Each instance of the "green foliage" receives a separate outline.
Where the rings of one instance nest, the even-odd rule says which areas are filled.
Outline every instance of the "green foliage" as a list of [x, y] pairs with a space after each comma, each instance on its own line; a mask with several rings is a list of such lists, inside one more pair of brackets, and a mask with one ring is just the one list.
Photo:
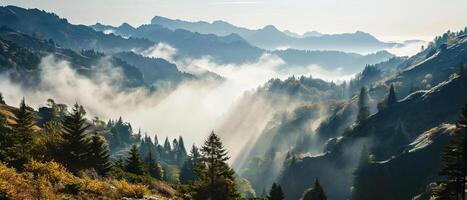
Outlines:
[[110, 157], [107, 143], [103, 137], [97, 135], [93, 135], [91, 138], [88, 152], [87, 159], [90, 164], [90, 167], [94, 168], [99, 175], [104, 176], [105, 176], [110, 169], [111, 167]]
[[316, 179], [314, 185], [314, 187], [306, 190], [305, 191], [302, 196], [301, 199], [302, 200], [326, 200], [327, 198], [325, 193], [323, 189], [319, 183], [318, 179]]
[[19, 156], [19, 153], [14, 146], [15, 145], [15, 141], [13, 139], [13, 133], [11, 129], [7, 124], [6, 120], [4, 117], [0, 116], [0, 161], [6, 164], [11, 165], [9, 164]]
[[364, 121], [369, 117], [370, 113], [370, 111], [368, 107], [366, 106], [360, 109], [358, 114], [357, 117], [356, 123], [358, 124]]
[[237, 189], [238, 191], [243, 198], [254, 198], [256, 197], [256, 193], [254, 189], [252, 187], [250, 183], [247, 179], [239, 177], [237, 177], [235, 178]]
[[12, 127], [13, 134], [11, 136], [14, 142], [12, 150], [17, 151], [18, 153], [18, 157], [14, 159], [11, 164], [17, 168], [21, 168], [23, 164], [29, 161], [32, 158], [31, 151], [34, 144], [35, 135], [34, 137], [35, 132], [33, 128], [35, 125], [35, 117], [26, 104], [24, 98], [23, 98], [20, 104], [19, 110], [16, 114], [16, 118], [15, 123]]
[[148, 155], [145, 160], [146, 166], [147, 164], [149, 174], [153, 177], [159, 180], [162, 180], [164, 176], [163, 175], [163, 170], [161, 166], [154, 158], [151, 152], [149, 152]]
[[456, 130], [453, 135], [451, 140], [445, 147], [442, 157], [444, 165], [439, 174], [445, 177], [447, 179], [440, 182], [441, 187], [435, 191], [435, 195], [441, 199], [465, 199], [466, 195], [465, 190], [466, 185], [467, 169], [467, 102], [462, 110], [461, 116], [456, 125]]
[[89, 165], [87, 157], [89, 141], [86, 134], [86, 131], [89, 127], [84, 117], [86, 112], [85, 112], [84, 108], [76, 103], [73, 108], [71, 113], [66, 115], [62, 123], [63, 127], [62, 134], [63, 142], [61, 145], [62, 155], [59, 159], [65, 166], [73, 172], [78, 172], [79, 170], [86, 169]]
[[167, 165], [163, 165], [164, 176], [163, 178], [166, 182], [174, 184], [178, 184], [179, 182], [180, 171], [177, 165], [165, 164]]
[[230, 168], [226, 162], [229, 158], [219, 137], [213, 132], [212, 132], [207, 139], [201, 149], [202, 154], [201, 161], [196, 170], [197, 180], [195, 181], [194, 188], [195, 193], [194, 198], [199, 200], [210, 199], [223, 200], [238, 199], [240, 196], [237, 191], [235, 182], [234, 171]]
[[359, 112], [357, 116], [356, 123], [358, 124], [365, 120], [369, 117], [370, 113], [369, 106], [368, 106], [370, 99], [366, 87], [362, 87], [360, 91], [358, 102], [358, 106]]
[[200, 161], [200, 156], [201, 156], [197, 147], [193, 145], [189, 156], [187, 160], [185, 162], [181, 170], [180, 175], [180, 182], [183, 184], [193, 184], [196, 179], [195, 170]]
[[284, 194], [280, 185], [275, 183], [273, 183], [273, 184], [269, 192], [269, 193], [266, 198], [268, 200], [283, 200], [284, 198]]
[[145, 173], [144, 164], [139, 154], [138, 149], [136, 145], [132, 145], [131, 149], [130, 150], [129, 155], [126, 161], [126, 165], [125, 168], [127, 172], [133, 173], [138, 175], [142, 175]]

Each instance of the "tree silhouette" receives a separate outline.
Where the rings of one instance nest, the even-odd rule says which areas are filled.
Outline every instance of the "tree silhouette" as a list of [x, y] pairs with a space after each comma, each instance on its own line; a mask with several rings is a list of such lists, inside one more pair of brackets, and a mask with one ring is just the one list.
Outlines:
[[387, 100], [387, 106], [390, 106], [396, 103], [397, 103], [397, 98], [395, 92], [394, 86], [395, 85], [391, 84], [388, 95]]
[[314, 185], [314, 187], [309, 189], [305, 190], [304, 194], [302, 196], [301, 200], [326, 200], [327, 198], [325, 193], [323, 189], [319, 183], [318, 179], [316, 179]]
[[357, 117], [356, 123], [358, 124], [365, 120], [369, 117], [370, 113], [369, 106], [368, 108], [369, 100], [369, 96], [366, 87], [362, 87], [360, 91], [358, 102], [358, 107], [359, 111]]
[[4, 98], [1, 92], [0, 93], [0, 104], [5, 104]]
[[284, 198], [284, 194], [280, 185], [275, 183], [273, 183], [273, 184], [269, 192], [269, 193], [266, 198], [268, 200], [283, 200]]
[[354, 177], [352, 195], [352, 199], [363, 200], [369, 200], [372, 198], [367, 194], [369, 193], [368, 188], [370, 188], [368, 184], [367, 178], [368, 178], [366, 174], [364, 173], [368, 168], [370, 165], [370, 155], [368, 150], [366, 146], [365, 145], [362, 149], [359, 160], [357, 169], [353, 172]]
[[462, 110], [460, 118], [456, 124], [456, 130], [453, 135], [451, 140], [445, 147], [442, 157], [444, 165], [440, 171], [439, 174], [446, 177], [446, 180], [440, 182], [441, 187], [435, 191], [436, 196], [437, 196], [441, 199], [460, 199], [465, 200], [466, 198], [465, 192], [467, 172], [467, 139], [466, 134], [467, 128], [467, 102]]
[[180, 182], [183, 184], [189, 184], [193, 183], [196, 179], [195, 170], [200, 161], [200, 155], [199, 151], [197, 147], [193, 145], [189, 156], [188, 158], [185, 162], [181, 170], [180, 175]]

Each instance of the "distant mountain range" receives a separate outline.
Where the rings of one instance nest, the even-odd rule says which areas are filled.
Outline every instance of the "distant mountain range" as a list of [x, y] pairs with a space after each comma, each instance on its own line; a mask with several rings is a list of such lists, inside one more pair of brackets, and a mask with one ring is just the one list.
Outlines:
[[[374, 54], [365, 55], [335, 51], [323, 51], [295, 50], [291, 49], [276, 51], [266, 50], [255, 46], [238, 34], [225, 32], [226, 36], [219, 36], [215, 34], [204, 34], [182, 29], [173, 30], [158, 24], [150, 24], [134, 27], [125, 23], [118, 27], [97, 24], [90, 27], [82, 25], [71, 24], [65, 19], [61, 18], [55, 14], [35, 9], [28, 9], [12, 6], [0, 7], [0, 26], [5, 26], [21, 33], [45, 39], [52, 39], [57, 45], [74, 50], [93, 49], [108, 54], [132, 51], [143, 51], [159, 43], [166, 43], [177, 49], [176, 59], [197, 59], [207, 56], [214, 62], [221, 64], [232, 63], [250, 63], [255, 62], [265, 53], [274, 54], [286, 62], [285, 66], [292, 65], [302, 67], [306, 67], [310, 65], [318, 65], [327, 70], [341, 69], [349, 73], [355, 73], [361, 70], [366, 64], [374, 64], [391, 58], [393, 55], [385, 51]], [[271, 26], [266, 28], [275, 34], [291, 38], [281, 32], [277, 32], [275, 28]]]
[[[394, 56], [386, 51], [380, 51], [373, 54], [361, 55], [361, 54], [330, 50], [300, 50], [296, 49], [276, 50], [267, 50], [253, 46], [251, 42], [243, 38], [240, 34], [248, 32], [252, 34], [251, 30], [240, 28], [234, 29], [233, 26], [221, 21], [213, 22], [219, 27], [217, 32], [212, 28], [211, 24], [204, 22], [193, 23], [193, 27], [206, 27], [206, 29], [217, 33], [200, 33], [200, 31], [183, 29], [171, 29], [166, 27], [169, 22], [159, 24], [155, 23], [147, 24], [136, 28], [126, 23], [116, 27], [98, 23], [90, 26], [96, 30], [109, 34], [114, 34], [129, 38], [142, 38], [150, 40], [157, 43], [162, 42], [170, 44], [179, 50], [179, 56], [184, 57], [191, 57], [198, 58], [207, 55], [211, 56], [214, 60], [220, 63], [232, 63], [255, 62], [263, 53], [268, 53], [277, 55], [289, 65], [306, 67], [313, 64], [318, 65], [330, 70], [341, 69], [347, 73], [354, 73], [359, 71], [367, 64], [374, 64], [388, 59]], [[278, 34], [290, 38], [279, 31], [269, 31], [273, 34]], [[165, 18], [156, 17], [151, 21], [162, 21], [157, 19], [167, 19]], [[272, 25], [266, 29], [277, 30]], [[190, 22], [176, 21], [182, 24]], [[230, 33], [236, 29], [237, 33]], [[315, 32], [307, 34], [319, 34]]]
[[271, 25], [266, 26], [260, 29], [254, 30], [236, 26], [224, 21], [215, 21], [211, 23], [202, 21], [196, 22], [192, 22], [180, 20], [175, 20], [163, 17], [157, 16], [151, 20], [151, 24], [155, 24], [163, 26], [172, 30], [181, 29], [207, 34], [215, 34], [221, 36], [226, 36], [233, 33], [239, 35], [252, 44], [261, 48], [272, 50], [280, 48], [288, 48], [310, 50], [332, 50], [361, 53], [365, 53], [379, 51], [384, 49], [402, 45], [404, 44], [392, 42], [382, 42], [370, 34], [364, 32], [358, 31], [354, 33], [330, 34], [324, 34], [314, 31], [300, 35], [287, 30], [282, 32], [275, 27]]

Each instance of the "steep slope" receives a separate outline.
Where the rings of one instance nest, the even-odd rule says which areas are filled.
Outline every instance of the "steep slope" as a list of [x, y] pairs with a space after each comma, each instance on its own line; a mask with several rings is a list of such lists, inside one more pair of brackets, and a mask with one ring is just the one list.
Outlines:
[[27, 35], [19, 33], [7, 28], [3, 27], [0, 30], [0, 46], [2, 50], [0, 53], [0, 73], [7, 73], [12, 80], [16, 82], [22, 83], [26, 86], [30, 86], [34, 87], [39, 81], [41, 71], [40, 66], [42, 58], [52, 55], [57, 59], [68, 61], [71, 67], [81, 74], [90, 77], [96, 76], [99, 70], [92, 66], [97, 64], [104, 59], [114, 69], [121, 70], [124, 79], [118, 84], [126, 88], [144, 86], [145, 84], [142, 74], [138, 69], [117, 58], [107, 58], [104, 54], [92, 51], [86, 51], [76, 52], [72, 50], [63, 48], [56, 46], [53, 42], [37, 39]]
[[[373, 115], [367, 120], [347, 132], [332, 145], [327, 148], [328, 152], [324, 155], [316, 157], [308, 157], [289, 165], [282, 175], [280, 180], [286, 193], [286, 199], [297, 199], [301, 194], [313, 182], [311, 181], [318, 177], [324, 188], [328, 191], [330, 199], [343, 199], [349, 197], [352, 184], [352, 172], [357, 167], [358, 153], [364, 145], [368, 146], [376, 161], [383, 161], [403, 153], [407, 145], [418, 137], [424, 132], [443, 123], [452, 123], [457, 119], [459, 111], [467, 99], [467, 76], [463, 76], [444, 82], [428, 91], [421, 91], [411, 95], [392, 106]], [[411, 190], [410, 194], [398, 192], [402, 195], [409, 196], [415, 193], [420, 193], [430, 180], [414, 182], [413, 188], [421, 188], [421, 191]], [[437, 172], [434, 167], [425, 174], [436, 176]], [[373, 184], [382, 182], [372, 179]], [[393, 195], [386, 197], [394, 199]], [[404, 163], [411, 165], [416, 163]], [[402, 182], [406, 179], [398, 179]], [[446, 99], [455, 96], [455, 98]]]
[[154, 84], [158, 83], [163, 82], [171, 84], [176, 84], [186, 79], [191, 79], [196, 78], [191, 74], [185, 73], [178, 70], [176, 65], [169, 62], [163, 59], [159, 58], [150, 58], [139, 55], [132, 52], [120, 52], [112, 55], [117, 58], [118, 58], [139, 69], [141, 72], [145, 81], [149, 84]]
[[48, 39], [52, 38], [55, 42], [68, 48], [77, 49], [93, 49], [101, 51], [114, 51], [134, 49], [134, 48], [145, 49], [152, 46], [152, 42], [142, 39], [125, 39], [119, 36], [111, 35], [107, 35], [103, 33], [94, 31], [92, 28], [82, 25], [71, 25], [66, 19], [60, 18], [56, 14], [50, 13], [36, 9], [28, 9], [12, 6], [8, 6], [4, 7], [0, 7], [0, 26], [7, 26], [22, 33], [30, 35], [34, 33], [38, 37], [43, 37], [44, 39]]

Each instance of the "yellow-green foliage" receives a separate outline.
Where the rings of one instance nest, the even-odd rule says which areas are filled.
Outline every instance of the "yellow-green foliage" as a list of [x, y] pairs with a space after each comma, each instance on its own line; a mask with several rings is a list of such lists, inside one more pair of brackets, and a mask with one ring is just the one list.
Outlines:
[[149, 194], [148, 187], [140, 184], [130, 184], [123, 180], [95, 179], [85, 175], [78, 177], [67, 171], [65, 167], [55, 162], [46, 162], [44, 163], [33, 161], [26, 165], [24, 172], [17, 172], [14, 168], [9, 168], [5, 165], [0, 163], [0, 199], [4, 197], [15, 200], [18, 199], [119, 199], [125, 197], [131, 197], [135, 198], [142, 197]]

